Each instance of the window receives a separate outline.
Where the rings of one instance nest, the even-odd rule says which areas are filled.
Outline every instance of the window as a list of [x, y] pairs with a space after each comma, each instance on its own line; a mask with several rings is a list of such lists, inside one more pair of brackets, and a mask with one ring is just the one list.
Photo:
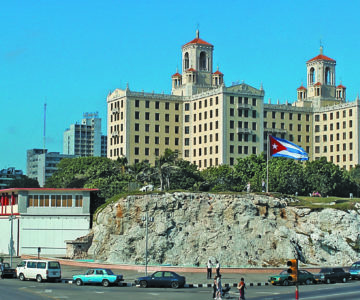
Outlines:
[[301, 120], [301, 116], [303, 115], [299, 114], [298, 115], [298, 120], [300, 121]]
[[160, 119], [160, 114], [159, 113], [155, 113], [155, 121], [159, 121]]
[[148, 100], [146, 100], [145, 105], [146, 108], [150, 108], [150, 101]]
[[170, 131], [170, 126], [166, 125], [165, 128], [165, 133], [169, 133]]
[[160, 108], [160, 103], [161, 102], [157, 101], [155, 103], [155, 108], [158, 109]]
[[254, 109], [252, 112], [252, 117], [255, 118], [256, 118], [256, 111]]
[[170, 117], [169, 114], [165, 114], [165, 121], [168, 122], [169, 122]]
[[179, 103], [175, 103], [175, 110], [179, 110]]
[[147, 112], [145, 114], [145, 120], [150, 120], [150, 114], [151, 113]]
[[154, 144], [159, 144], [159, 138], [160, 137], [156, 136], [154, 142], [156, 143]]
[[165, 145], [169, 145], [169, 137], [165, 137]]
[[135, 119], [139, 119], [140, 117], [140, 112], [139, 111], [135, 111]]
[[137, 123], [135, 123], [135, 131], [139, 131], [139, 124]]
[[257, 99], [256, 98], [252, 98], [252, 105], [255, 106], [256, 106], [257, 102]]
[[165, 109], [168, 110], [170, 109], [170, 105], [169, 102], [165, 102]]
[[149, 141], [150, 137], [149, 136], [145, 136], [145, 144], [149, 144]]
[[82, 207], [83, 205], [83, 199], [82, 195], [76, 195], [75, 198], [75, 207]]
[[189, 111], [190, 109], [190, 105], [191, 104], [187, 103], [185, 105], [185, 111]]
[[140, 105], [139, 104], [139, 100], [135, 100], [135, 107], [139, 107]]
[[178, 134], [179, 132], [179, 126], [175, 126], [174, 128], [175, 134]]
[[285, 119], [284, 118], [285, 113], [283, 112], [281, 112], [281, 119]]
[[135, 135], [134, 139], [135, 143], [139, 143], [139, 135]]
[[159, 132], [159, 125], [155, 125], [155, 132]]
[[276, 117], [276, 112], [272, 112], [272, 118], [275, 119]]
[[137, 147], [135, 147], [134, 150], [135, 155], [139, 155], [139, 148]]
[[145, 124], [145, 132], [149, 132], [150, 130], [150, 125], [149, 124]]
[[289, 113], [289, 120], [292, 120], [293, 118], [293, 113]]
[[234, 109], [232, 108], [230, 108], [230, 116], [234, 116]]
[[230, 96], [230, 104], [234, 104], [234, 96]]

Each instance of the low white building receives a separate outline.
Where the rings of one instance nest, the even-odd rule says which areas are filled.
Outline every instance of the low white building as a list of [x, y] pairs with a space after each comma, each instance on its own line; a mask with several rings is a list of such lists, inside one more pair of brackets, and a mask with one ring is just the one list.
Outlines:
[[1, 234], [0, 245], [0, 253], [7, 254], [11, 254], [11, 236], [13, 236], [13, 255], [37, 255], [39, 246], [41, 250], [41, 255], [54, 255], [65, 256], [66, 252], [66, 245], [65, 240], [73, 240], [84, 235], [88, 234], [91, 226], [90, 219], [90, 202], [93, 194], [98, 189], [79, 189], [75, 188], [71, 189], [35, 188], [12, 188], [0, 190], [1, 207], [0, 214], [0, 230]]

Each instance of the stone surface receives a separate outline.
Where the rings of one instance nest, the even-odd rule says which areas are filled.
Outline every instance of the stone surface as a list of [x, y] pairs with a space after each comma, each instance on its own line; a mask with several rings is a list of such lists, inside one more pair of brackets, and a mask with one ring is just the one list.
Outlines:
[[146, 226], [142, 218], [147, 214], [155, 220], [148, 224], [148, 264], [191, 265], [202, 266], [210, 259], [219, 259], [222, 266], [241, 267], [251, 267], [284, 266], [289, 258], [293, 258], [295, 249], [300, 250], [308, 266], [331, 265], [350, 265], [353, 261], [358, 260], [360, 219], [358, 211], [345, 212], [329, 208], [321, 210], [300, 209], [287, 206], [292, 199], [281, 199], [255, 194], [224, 195], [203, 193], [169, 193], [135, 196], [129, 196], [107, 206], [96, 217], [91, 234], [94, 235], [91, 246], [88, 251], [88, 256], [111, 263], [145, 264], [145, 240]]

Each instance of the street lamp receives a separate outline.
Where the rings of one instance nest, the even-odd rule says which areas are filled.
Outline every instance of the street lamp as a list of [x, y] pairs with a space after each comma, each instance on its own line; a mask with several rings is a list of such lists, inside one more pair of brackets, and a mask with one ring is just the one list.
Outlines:
[[12, 268], [13, 252], [13, 220], [16, 219], [16, 216], [13, 215], [13, 206], [15, 199], [14, 193], [12, 193], [11, 198], [11, 215], [9, 216], [9, 220], [11, 223], [11, 228], [10, 245], [10, 265]]
[[154, 218], [148, 216], [148, 211], [147, 211], [145, 216], [142, 217], [142, 221], [145, 221], [146, 231], [146, 239], [145, 244], [146, 242], [145, 249], [145, 276], [147, 276], [147, 272], [148, 256], [148, 223], [154, 221]]

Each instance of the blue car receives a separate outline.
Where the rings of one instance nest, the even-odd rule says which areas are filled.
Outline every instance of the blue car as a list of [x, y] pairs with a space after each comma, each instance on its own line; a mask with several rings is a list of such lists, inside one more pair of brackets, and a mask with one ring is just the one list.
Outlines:
[[107, 287], [111, 284], [118, 284], [122, 281], [124, 280], [122, 275], [116, 275], [109, 269], [102, 269], [98, 268], [100, 269], [89, 269], [85, 274], [79, 275], [74, 275], [73, 278], [73, 283], [74, 283], [78, 286], [80, 286], [84, 284], [101, 284], [105, 287]]
[[351, 278], [354, 279], [360, 279], [360, 261], [356, 261], [358, 262], [353, 263], [349, 270], [350, 275], [351, 273]]
[[184, 287], [186, 280], [184, 276], [181, 276], [174, 272], [170, 271], [158, 271], [149, 276], [141, 277], [140, 277], [135, 280], [135, 284], [140, 286], [144, 288], [149, 287], [168, 287], [175, 288]]

